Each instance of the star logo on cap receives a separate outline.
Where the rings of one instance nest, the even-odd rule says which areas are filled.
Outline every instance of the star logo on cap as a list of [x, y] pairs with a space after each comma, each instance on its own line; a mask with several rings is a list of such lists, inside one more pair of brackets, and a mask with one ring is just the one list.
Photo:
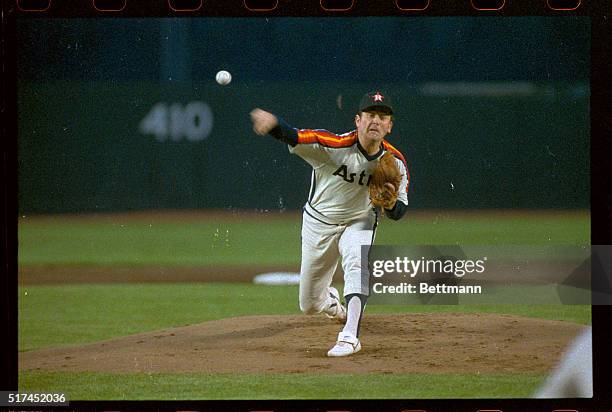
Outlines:
[[383, 102], [384, 96], [379, 93], [381, 92], [375, 92], [377, 93], [373, 96], [372, 96], [375, 102]]

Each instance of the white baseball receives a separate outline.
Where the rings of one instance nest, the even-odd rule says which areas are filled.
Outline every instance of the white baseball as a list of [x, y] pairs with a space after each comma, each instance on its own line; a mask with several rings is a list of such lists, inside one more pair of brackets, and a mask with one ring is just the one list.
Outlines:
[[230, 83], [232, 79], [231, 75], [228, 71], [222, 70], [216, 74], [215, 78], [218, 84], [222, 85], [226, 85]]

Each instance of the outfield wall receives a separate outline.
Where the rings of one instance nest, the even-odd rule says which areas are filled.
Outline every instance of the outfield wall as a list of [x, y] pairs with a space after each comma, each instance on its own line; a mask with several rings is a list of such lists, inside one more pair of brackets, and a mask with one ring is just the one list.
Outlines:
[[[19, 84], [19, 202], [22, 213], [95, 212], [164, 208], [277, 209], [299, 209], [308, 192], [310, 168], [298, 158], [288, 154], [284, 146], [270, 138], [261, 138], [252, 133], [248, 113], [256, 105], [280, 114], [297, 127], [324, 128], [341, 133], [352, 128], [358, 94], [366, 85], [317, 84], [316, 91], [307, 83], [277, 84], [272, 87], [233, 84], [224, 88], [212, 83], [163, 85], [151, 83], [68, 82], [24, 83]], [[589, 116], [588, 93], [574, 85], [524, 84], [505, 91], [504, 85], [489, 84], [486, 95], [478, 95], [478, 85], [432, 84], [394, 86], [397, 111], [391, 142], [406, 154], [411, 172], [411, 207], [419, 208], [589, 208]], [[474, 96], [465, 95], [466, 91], [474, 90]], [[489, 91], [499, 88], [499, 95]]]

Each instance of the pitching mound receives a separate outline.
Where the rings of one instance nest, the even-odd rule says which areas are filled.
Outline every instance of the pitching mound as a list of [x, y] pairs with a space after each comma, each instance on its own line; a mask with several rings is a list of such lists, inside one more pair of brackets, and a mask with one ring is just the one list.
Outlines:
[[380, 373], [451, 372], [480, 373], [503, 372], [545, 372], [556, 364], [569, 342], [582, 331], [582, 326], [565, 322], [492, 314], [405, 314], [401, 315], [366, 315], [362, 325], [362, 351], [352, 357], [331, 359], [324, 356], [335, 340], [341, 326], [321, 316], [255, 316], [226, 319], [130, 336], [76, 347], [50, 349], [19, 353], [19, 365], [22, 370], [121, 372], [210, 372], [329, 373]]

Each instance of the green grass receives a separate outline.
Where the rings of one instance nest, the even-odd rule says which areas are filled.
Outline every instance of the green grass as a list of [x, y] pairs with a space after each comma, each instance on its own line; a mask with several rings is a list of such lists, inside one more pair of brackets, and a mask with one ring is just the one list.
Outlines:
[[181, 326], [234, 316], [265, 314], [283, 314], [298, 313], [297, 298], [297, 288], [272, 287], [247, 284], [194, 284], [171, 284], [64, 285], [60, 286], [23, 286], [19, 288], [19, 351], [30, 350], [46, 347], [78, 344], [169, 327]]
[[[266, 314], [299, 314], [297, 286], [267, 286], [244, 284], [183, 284], [68, 285], [48, 286], [23, 286], [19, 288], [19, 351], [25, 351], [48, 347], [80, 344], [142, 332], [197, 323], [235, 316]], [[482, 313], [501, 313], [568, 321], [585, 324], [590, 324], [590, 306], [550, 305], [512, 305], [410, 306], [368, 305], [367, 313], [457, 312]]]
[[[263, 265], [298, 265], [300, 257], [300, 217], [289, 215], [258, 222], [246, 219], [203, 220], [184, 223], [164, 221], [133, 221], [126, 218], [76, 219], [61, 217], [50, 219], [22, 218], [19, 222], [19, 265], [156, 265], [160, 266]], [[236, 316], [264, 314], [298, 314], [297, 287], [259, 286], [248, 284], [183, 284], [21, 285], [19, 289], [19, 351], [28, 351], [42, 348], [75, 345], [149, 331]], [[35, 392], [64, 391], [73, 399], [233, 399], [436, 398], [501, 398], [530, 396], [544, 376], [534, 373], [479, 375], [454, 374], [348, 375], [281, 374], [267, 375], [243, 374], [119, 374], [22, 371], [19, 375], [19, 390]], [[588, 244], [590, 239], [589, 213], [504, 215], [457, 215], [441, 212], [436, 214], [409, 216], [401, 222], [382, 221], [377, 237], [377, 244], [554, 245]], [[455, 306], [393, 305], [368, 305], [367, 314], [437, 312], [496, 313], [545, 318], [587, 324], [591, 322], [590, 306], [549, 305], [472, 305]], [[352, 390], [346, 391], [348, 379]]]
[[64, 221], [20, 223], [18, 231], [19, 237], [19, 264], [60, 264], [77, 265], [82, 264], [105, 265], [205, 265], [228, 264], [291, 264], [299, 262], [300, 240], [300, 221], [296, 219], [265, 222], [264, 231], [261, 223], [256, 221], [184, 223], [85, 221]]
[[522, 216], [486, 213], [482, 215], [455, 216], [452, 212], [441, 212], [429, 218], [411, 219], [409, 215], [399, 224], [386, 218], [382, 221], [377, 236], [377, 244], [410, 244], [433, 245], [441, 244], [476, 245], [557, 245], [590, 244], [590, 217], [588, 212], [581, 214], [571, 213], [566, 215], [526, 214]]
[[115, 374], [89, 373], [36, 372], [27, 371], [19, 375], [19, 391], [38, 392], [65, 392], [71, 400], [155, 400], [248, 399], [415, 399], [434, 398], [438, 399], [453, 398], [522, 398], [531, 396], [545, 376], [533, 373], [495, 374], [410, 374], [316, 375], [276, 374], [272, 375], [240, 374]]
[[[19, 264], [116, 265], [211, 265], [224, 264], [241, 265], [258, 264], [281, 265], [298, 264], [300, 259], [300, 216], [293, 214], [260, 221], [246, 218], [189, 222], [147, 221], [131, 221], [124, 217], [80, 220], [67, 217], [58, 217], [51, 219], [22, 218], [19, 222]], [[406, 244], [513, 245], [519, 244], [534, 245], [590, 244], [590, 218], [588, 213], [549, 214], [539, 213], [521, 216], [497, 214], [457, 216], [444, 212], [439, 214], [410, 216], [398, 222], [383, 219], [377, 234], [377, 244]]]

